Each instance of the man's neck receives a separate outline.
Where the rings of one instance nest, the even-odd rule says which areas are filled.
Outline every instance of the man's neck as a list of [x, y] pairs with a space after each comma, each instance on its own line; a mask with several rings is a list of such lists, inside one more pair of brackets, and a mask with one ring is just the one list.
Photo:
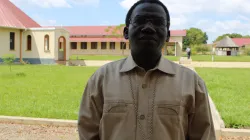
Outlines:
[[155, 68], [159, 61], [161, 57], [161, 55], [157, 56], [149, 56], [151, 57], [147, 56], [144, 56], [132, 55], [134, 60], [137, 65], [145, 69], [145, 71], [147, 71], [151, 69]]

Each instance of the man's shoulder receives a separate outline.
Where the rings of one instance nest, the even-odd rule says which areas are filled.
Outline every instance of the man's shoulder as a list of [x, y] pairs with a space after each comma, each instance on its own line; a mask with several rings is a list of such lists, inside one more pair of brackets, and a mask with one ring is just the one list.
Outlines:
[[195, 76], [198, 74], [196, 73], [194, 68], [192, 67], [185, 66], [169, 60], [166, 61], [170, 61], [169, 62], [175, 70], [177, 76], [178, 75], [182, 75], [185, 74], [183, 75]]

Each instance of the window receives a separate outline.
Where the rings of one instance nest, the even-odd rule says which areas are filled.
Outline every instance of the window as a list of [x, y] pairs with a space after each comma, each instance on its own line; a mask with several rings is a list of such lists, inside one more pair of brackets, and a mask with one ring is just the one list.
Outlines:
[[97, 49], [97, 42], [91, 42], [91, 49]]
[[45, 35], [44, 40], [44, 47], [45, 51], [49, 51], [49, 35]]
[[72, 50], [77, 49], [77, 42], [71, 42], [71, 49], [74, 49]]
[[115, 42], [110, 42], [110, 49], [115, 49]]
[[126, 42], [121, 42], [120, 45], [120, 49], [123, 50], [124, 49], [125, 51], [126, 47]]
[[81, 49], [87, 49], [87, 42], [81, 42]]
[[31, 35], [28, 35], [27, 38], [27, 50], [30, 51], [31, 51], [32, 47], [32, 39]]
[[105, 42], [101, 42], [101, 49], [106, 49], [107, 47], [107, 43]]
[[10, 32], [10, 50], [15, 50], [15, 33], [14, 32]]

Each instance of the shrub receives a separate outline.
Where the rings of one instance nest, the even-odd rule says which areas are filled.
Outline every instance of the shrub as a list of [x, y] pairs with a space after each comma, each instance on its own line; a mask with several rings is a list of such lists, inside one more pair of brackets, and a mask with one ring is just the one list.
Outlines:
[[250, 48], [245, 48], [243, 52], [244, 54], [245, 55], [250, 56]]
[[14, 63], [15, 59], [15, 55], [11, 54], [7, 54], [2, 57], [4, 63], [8, 65], [9, 65], [10, 69], [11, 72], [11, 65]]
[[209, 47], [205, 45], [192, 45], [191, 48], [191, 53], [194, 54], [194, 53], [197, 54], [203, 54], [201, 55], [209, 54], [211, 51], [211, 47]]

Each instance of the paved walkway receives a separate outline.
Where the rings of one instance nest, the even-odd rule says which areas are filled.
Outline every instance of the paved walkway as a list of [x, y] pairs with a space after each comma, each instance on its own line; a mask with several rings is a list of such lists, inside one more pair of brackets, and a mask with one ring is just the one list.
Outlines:
[[[194, 61], [192, 62], [190, 63], [192, 64], [184, 64], [182, 65], [193, 67], [209, 67], [226, 68], [250, 68], [250, 62], [198, 62]], [[113, 61], [101, 61], [95, 60], [97, 61], [91, 60], [86, 60], [84, 61], [72, 61], [70, 62], [74, 64], [75, 65], [79, 65], [79, 64], [83, 66], [101, 66], [111, 62]], [[179, 63], [180, 62], [174, 61], [175, 63]]]

